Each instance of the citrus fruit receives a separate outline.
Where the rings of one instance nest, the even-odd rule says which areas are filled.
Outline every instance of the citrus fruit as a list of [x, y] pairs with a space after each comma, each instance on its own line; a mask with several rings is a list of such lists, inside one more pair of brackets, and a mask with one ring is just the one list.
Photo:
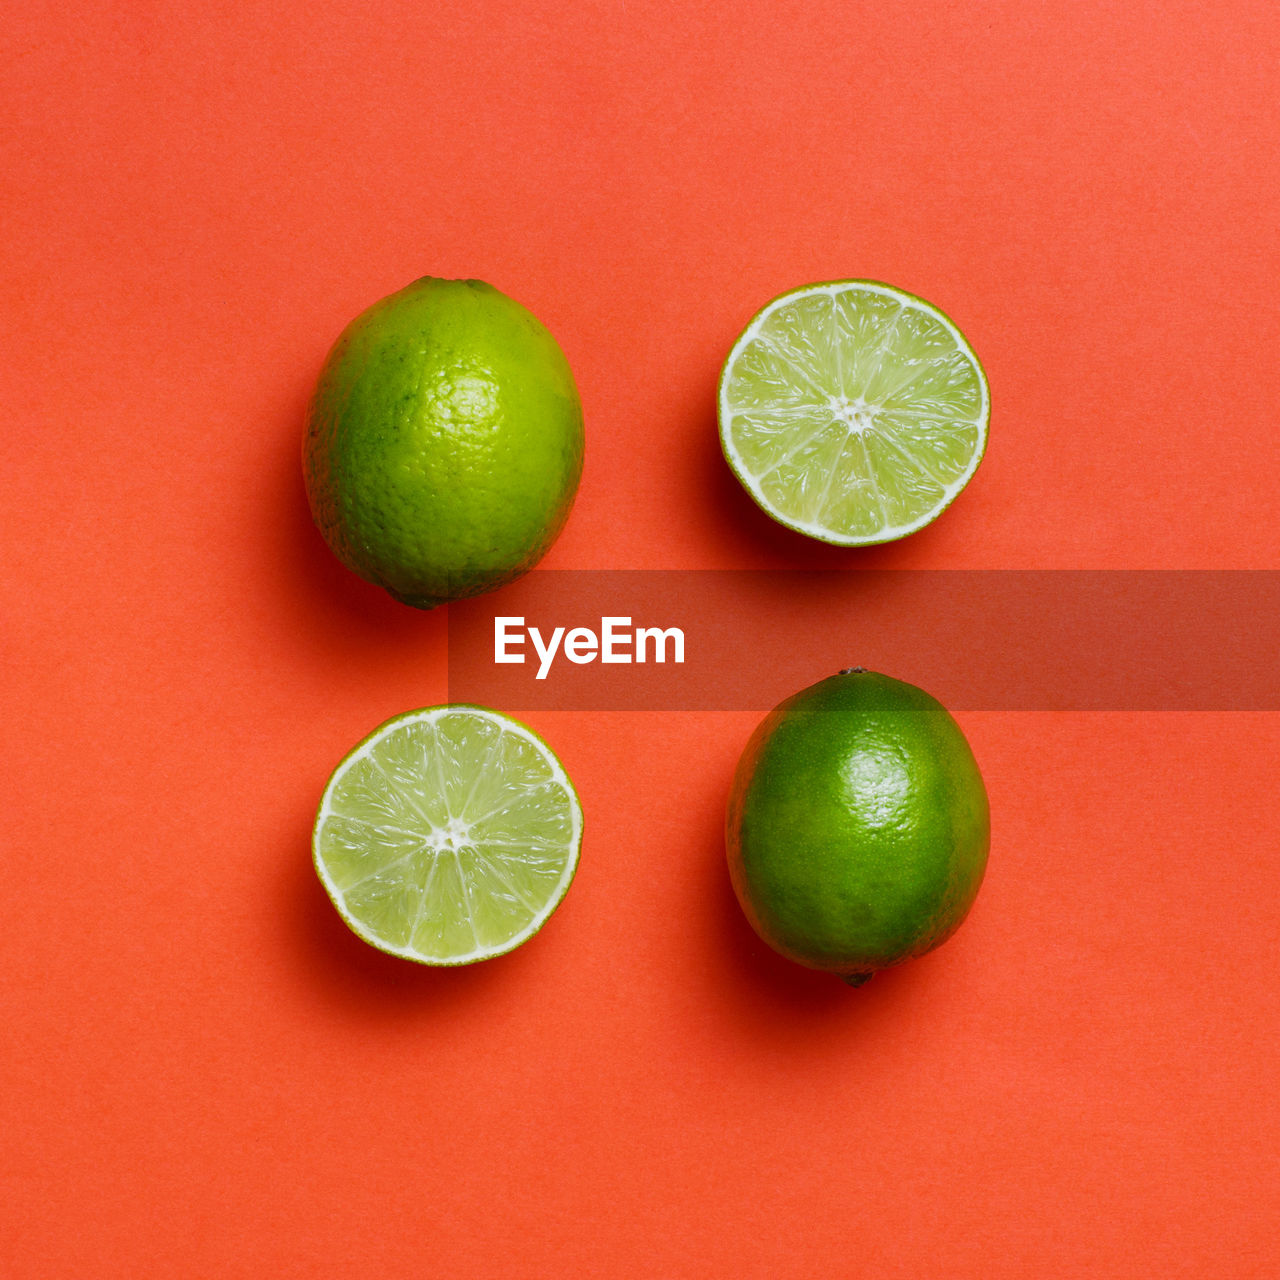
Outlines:
[[779, 523], [822, 541], [842, 545], [885, 543], [916, 531], [937, 518], [973, 476], [985, 449], [989, 411], [987, 380], [977, 358], [955, 325], [936, 307], [902, 290], [868, 280], [807, 285], [772, 300], [753, 318], [730, 351], [719, 384], [719, 432], [725, 459], [755, 502]]
[[566, 359], [550, 333], [522, 306], [483, 281], [424, 278], [377, 303], [349, 324], [326, 359], [309, 407], [303, 453], [307, 493], [314, 519], [333, 551], [348, 567], [405, 603], [423, 608], [493, 589], [529, 570], [548, 550], [568, 518], [584, 459], [581, 403]]
[[915, 686], [856, 668], [808, 687], [775, 707], [753, 734], [738, 764], [727, 809], [727, 849], [733, 887], [750, 922], [765, 942], [799, 964], [836, 973], [856, 985], [877, 971], [925, 953], [942, 943], [962, 923], [981, 885], [989, 848], [989, 807], [982, 777], [962, 731], [940, 703]]
[[510, 951], [538, 931], [559, 904], [576, 872], [583, 819], [576, 793], [560, 762], [545, 742], [518, 721], [488, 708], [457, 704], [412, 711], [385, 722], [343, 759], [326, 786], [313, 829], [313, 855], [318, 876], [342, 918], [357, 935], [383, 951], [434, 966], [468, 964]]

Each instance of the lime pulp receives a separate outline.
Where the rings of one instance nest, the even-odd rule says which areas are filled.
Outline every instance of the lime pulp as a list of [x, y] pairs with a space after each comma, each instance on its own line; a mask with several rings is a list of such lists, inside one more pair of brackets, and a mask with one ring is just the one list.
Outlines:
[[466, 964], [508, 952], [536, 933], [561, 901], [576, 871], [581, 841], [582, 811], [572, 784], [552, 750], [523, 724], [498, 712], [470, 705], [449, 705], [408, 712], [381, 725], [340, 763], [325, 789], [312, 834], [316, 872], [341, 916], [354, 932], [378, 949], [429, 965]]
[[815, 538], [842, 546], [891, 542], [926, 526], [944, 510], [973, 476], [985, 450], [989, 412], [988, 386], [981, 365], [957, 327], [936, 307], [897, 288], [871, 281], [843, 281], [805, 286], [773, 300], [755, 316], [729, 353], [718, 390], [720, 435], [725, 458], [752, 498], [778, 522]]

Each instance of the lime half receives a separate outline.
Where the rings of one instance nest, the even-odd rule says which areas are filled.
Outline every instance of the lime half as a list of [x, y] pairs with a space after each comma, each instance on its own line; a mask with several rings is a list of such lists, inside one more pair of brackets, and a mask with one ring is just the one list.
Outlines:
[[508, 952], [536, 933], [561, 901], [575, 873], [581, 844], [582, 812], [575, 790], [556, 756], [537, 735], [512, 718], [478, 706], [450, 705], [412, 711], [386, 722], [347, 755], [326, 785], [313, 830], [313, 854], [318, 875], [342, 918], [356, 934], [379, 949], [429, 965], [466, 964]]
[[725, 458], [753, 499], [778, 522], [817, 539], [846, 546], [882, 543], [908, 535], [935, 520], [973, 476], [985, 449], [989, 411], [988, 383], [976, 356], [956, 326], [936, 307], [897, 288], [870, 281], [843, 281], [805, 286], [774, 299], [755, 316], [729, 353], [719, 387], [719, 430]]

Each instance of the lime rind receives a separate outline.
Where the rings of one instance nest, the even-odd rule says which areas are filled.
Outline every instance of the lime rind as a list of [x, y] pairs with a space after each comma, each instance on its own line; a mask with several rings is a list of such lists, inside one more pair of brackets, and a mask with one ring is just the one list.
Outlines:
[[582, 839], [582, 809], [572, 782], [549, 746], [530, 729], [500, 712], [469, 704], [450, 704], [411, 711], [385, 722], [348, 753], [326, 784], [313, 829], [313, 858], [317, 875], [342, 919], [357, 936], [381, 950], [425, 965], [466, 965], [511, 951], [537, 932], [560, 904], [576, 872]]
[[846, 280], [809, 285], [774, 298], [752, 319], [729, 352], [718, 387], [719, 432], [725, 459], [754, 501], [773, 519], [801, 533], [839, 546], [874, 545], [907, 536], [935, 520], [973, 477], [986, 448], [990, 393], [982, 366], [961, 332], [940, 309], [912, 294], [876, 281]]

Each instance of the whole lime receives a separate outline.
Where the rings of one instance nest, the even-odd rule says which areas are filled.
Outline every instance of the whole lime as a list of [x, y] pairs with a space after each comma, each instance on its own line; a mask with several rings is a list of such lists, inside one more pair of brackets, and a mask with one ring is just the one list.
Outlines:
[[375, 304], [346, 327], [323, 366], [308, 412], [303, 454], [306, 487], [313, 517], [332, 550], [349, 568], [407, 604], [424, 609], [496, 588], [528, 571], [548, 550], [566, 521], [580, 478], [583, 455], [583, 411], [568, 363], [550, 332], [525, 308], [483, 281], [423, 278]]
[[727, 848], [732, 884], [745, 913], [760, 937], [784, 956], [809, 967], [831, 971], [857, 986], [877, 971], [928, 952], [946, 940], [964, 920], [980, 887], [988, 856], [990, 833], [988, 798], [978, 766], [959, 725], [939, 702], [915, 686], [855, 667], [805, 689], [775, 707], [753, 734], [736, 769], [727, 813]]

